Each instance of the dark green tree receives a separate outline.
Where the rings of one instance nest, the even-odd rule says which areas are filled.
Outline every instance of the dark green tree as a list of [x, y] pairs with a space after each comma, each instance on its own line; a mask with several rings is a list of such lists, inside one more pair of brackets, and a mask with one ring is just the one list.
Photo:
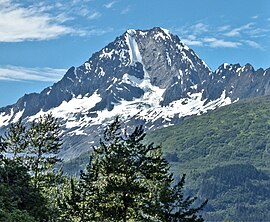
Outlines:
[[44, 207], [46, 201], [39, 191], [35, 189], [31, 182], [31, 178], [27, 171], [27, 168], [14, 160], [3, 157], [0, 161], [0, 212], [0, 221], [43, 221], [47, 219], [46, 214], [46, 210]]
[[29, 165], [33, 181], [35, 187], [50, 187], [55, 179], [55, 165], [61, 162], [61, 159], [59, 159], [58, 154], [60, 150], [62, 144], [60, 136], [60, 128], [57, 120], [50, 114], [46, 114], [48, 115], [41, 116], [36, 120], [33, 121], [27, 131], [27, 152], [29, 161]]
[[3, 136], [1, 134], [0, 137], [0, 149], [10, 156], [9, 157], [9, 158], [21, 163], [22, 164], [24, 164], [23, 160], [25, 156], [27, 144], [26, 137], [26, 129], [21, 120], [17, 121], [19, 122], [12, 123], [9, 127], [9, 129], [5, 132]]
[[173, 176], [169, 171], [169, 165], [163, 157], [160, 146], [154, 146], [154, 144], [144, 144], [143, 141], [145, 134], [142, 126], [136, 128], [132, 133], [128, 134], [126, 130], [122, 130], [118, 117], [106, 130], [102, 139], [99, 147], [95, 147], [90, 157], [90, 161], [85, 172], [81, 174], [80, 181], [78, 186], [81, 196], [77, 211], [82, 213], [79, 221], [164, 221], [168, 222], [185, 221], [192, 221], [199, 222], [204, 220], [198, 214], [206, 202], [198, 206], [194, 205], [196, 198], [184, 197], [183, 192], [183, 187], [185, 180], [185, 175], [175, 186]]
[[[11, 124], [3, 136], [0, 136], [0, 151], [1, 169], [0, 186], [7, 192], [3, 193], [3, 198], [13, 194], [15, 195], [14, 199], [19, 201], [10, 201], [14, 207], [11, 212], [17, 212], [15, 216], [24, 217], [24, 213], [33, 209], [33, 213], [39, 213], [40, 217], [34, 215], [35, 221], [55, 221], [58, 214], [57, 204], [58, 190], [62, 188], [64, 179], [61, 169], [56, 171], [56, 164], [60, 162], [58, 155], [61, 146], [60, 129], [57, 120], [50, 114], [41, 117], [31, 123], [27, 123], [23, 124], [21, 121]], [[21, 202], [32, 208], [30, 209], [25, 209], [20, 207]], [[3, 210], [7, 209], [9, 213], [10, 206], [5, 202]], [[15, 214], [10, 214], [11, 219]], [[30, 200], [35, 201], [32, 205]], [[20, 210], [25, 211], [20, 213]]]
[[61, 196], [58, 197], [58, 206], [61, 210], [61, 213], [58, 219], [62, 222], [71, 222], [88, 221], [84, 218], [85, 213], [82, 206], [83, 202], [83, 196], [84, 196], [81, 192], [81, 191], [77, 185], [78, 181], [74, 178], [69, 179], [71, 180], [66, 180], [65, 186], [63, 186], [61, 192]]

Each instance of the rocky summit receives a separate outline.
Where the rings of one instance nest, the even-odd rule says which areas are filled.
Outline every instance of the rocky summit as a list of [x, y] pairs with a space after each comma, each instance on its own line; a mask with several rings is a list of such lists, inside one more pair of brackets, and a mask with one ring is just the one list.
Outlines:
[[26, 121], [32, 120], [41, 115], [49, 112], [61, 120], [64, 145], [61, 154], [65, 160], [73, 158], [87, 151], [99, 141], [100, 136], [108, 122], [118, 116], [129, 126], [144, 124], [147, 131], [179, 123], [185, 116], [197, 115], [231, 103], [243, 98], [270, 95], [270, 69], [264, 69], [255, 70], [249, 63], [242, 67], [238, 64], [233, 65], [224, 63], [214, 72], [198, 57], [194, 51], [182, 43], [177, 36], [162, 28], [156, 27], [149, 30], [129, 30], [99, 51], [93, 54], [91, 58], [78, 67], [71, 67], [60, 81], [45, 89], [40, 93], [35, 93], [24, 95], [14, 104], [0, 109], [0, 125], [2, 129], [21, 118]]

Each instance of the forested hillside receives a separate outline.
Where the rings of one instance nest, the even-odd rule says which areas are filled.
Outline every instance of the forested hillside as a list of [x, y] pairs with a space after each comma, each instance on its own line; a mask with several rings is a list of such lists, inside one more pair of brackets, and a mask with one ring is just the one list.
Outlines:
[[188, 173], [189, 182], [196, 192], [198, 192], [204, 197], [209, 198], [207, 218], [213, 220], [220, 220], [226, 218], [238, 221], [240, 219], [244, 221], [266, 221], [266, 218], [270, 218], [269, 212], [270, 206], [269, 196], [270, 192], [270, 124], [270, 97], [261, 97], [241, 101], [197, 117], [186, 119], [182, 124], [158, 130], [148, 135], [147, 140], [155, 142], [157, 144], [162, 144], [166, 159], [170, 161], [171, 165], [171, 170], [177, 173]]

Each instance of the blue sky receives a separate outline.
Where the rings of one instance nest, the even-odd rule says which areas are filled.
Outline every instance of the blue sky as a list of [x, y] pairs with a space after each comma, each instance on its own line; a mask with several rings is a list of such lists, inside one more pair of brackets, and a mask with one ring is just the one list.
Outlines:
[[178, 35], [180, 39], [197, 53], [209, 66], [213, 70], [223, 63], [239, 63], [243, 65], [250, 63], [256, 68], [270, 68], [270, 0], [149, 0], [42, 0], [38, 1], [32, 0], [0, 0], [0, 107], [14, 103], [26, 93], [37, 92], [59, 80], [70, 66], [80, 66], [94, 53], [123, 33], [128, 29], [148, 29], [158, 26], [168, 29], [174, 34]]

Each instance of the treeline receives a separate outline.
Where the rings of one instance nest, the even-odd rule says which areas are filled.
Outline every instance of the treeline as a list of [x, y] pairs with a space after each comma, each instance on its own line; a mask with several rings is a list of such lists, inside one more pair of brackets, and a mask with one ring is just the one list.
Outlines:
[[0, 137], [0, 221], [11, 222], [41, 222], [45, 221], [52, 222], [120, 221], [164, 221], [168, 222], [187, 221], [204, 221], [199, 212], [205, 206], [206, 202], [199, 202], [196, 197], [185, 197], [184, 192], [185, 174], [181, 177], [179, 181], [175, 181], [169, 170], [169, 166], [162, 154], [160, 146], [156, 146], [152, 143], [148, 144], [142, 143], [145, 136], [142, 126], [136, 128], [130, 133], [123, 129], [118, 118], [111, 124], [106, 129], [98, 147], [94, 147], [89, 157], [89, 162], [85, 170], [81, 171], [79, 179], [64, 176], [60, 166], [57, 170], [56, 165], [61, 165], [61, 160], [57, 157], [61, 147], [60, 126], [50, 113], [34, 121], [30, 125], [26, 125], [20, 121], [11, 125], [4, 135]]

